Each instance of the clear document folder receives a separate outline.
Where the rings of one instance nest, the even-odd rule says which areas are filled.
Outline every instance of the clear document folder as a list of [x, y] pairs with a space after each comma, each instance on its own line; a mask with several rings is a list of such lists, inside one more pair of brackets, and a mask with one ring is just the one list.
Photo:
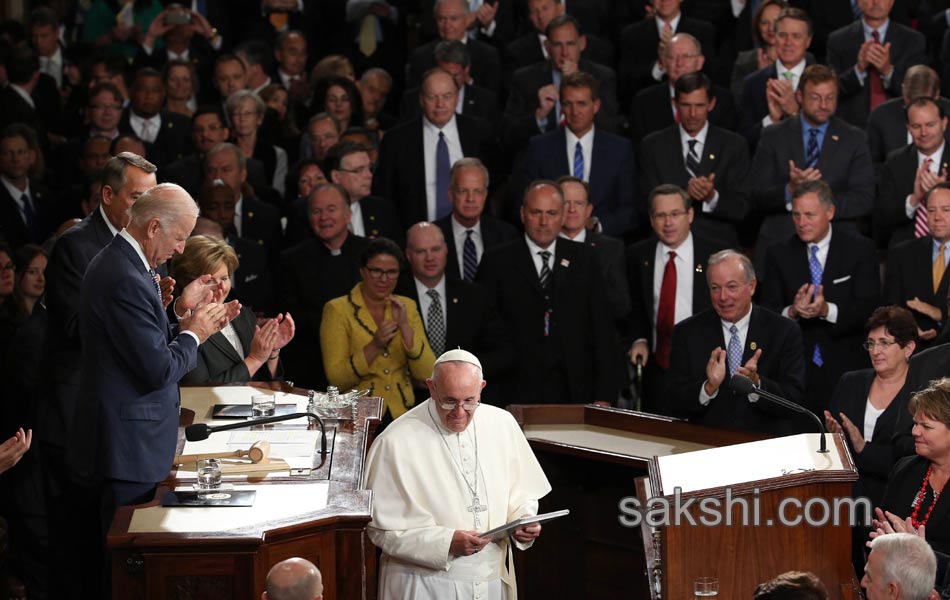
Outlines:
[[569, 508], [557, 511], [520, 518], [490, 530], [479, 535], [480, 538], [487, 538], [495, 541], [503, 538], [507, 536], [516, 529], [528, 524], [537, 523], [544, 523], [570, 514]]

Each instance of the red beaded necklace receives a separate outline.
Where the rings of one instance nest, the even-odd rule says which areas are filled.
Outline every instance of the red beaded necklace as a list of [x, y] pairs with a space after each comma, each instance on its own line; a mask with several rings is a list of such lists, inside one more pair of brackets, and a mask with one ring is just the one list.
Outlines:
[[922, 520], [918, 520], [921, 505], [922, 505], [926, 495], [926, 490], [928, 486], [932, 471], [934, 465], [930, 465], [923, 480], [922, 486], [916, 497], [919, 500], [914, 507], [911, 517], [913, 527], [916, 529], [926, 524], [942, 491], [934, 489], [934, 499], [927, 512]]

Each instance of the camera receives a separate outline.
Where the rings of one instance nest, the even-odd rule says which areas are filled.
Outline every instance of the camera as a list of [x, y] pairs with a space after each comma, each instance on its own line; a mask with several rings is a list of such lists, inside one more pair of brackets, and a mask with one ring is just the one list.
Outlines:
[[170, 25], [186, 25], [191, 23], [192, 17], [191, 12], [168, 12], [164, 19], [165, 24]]

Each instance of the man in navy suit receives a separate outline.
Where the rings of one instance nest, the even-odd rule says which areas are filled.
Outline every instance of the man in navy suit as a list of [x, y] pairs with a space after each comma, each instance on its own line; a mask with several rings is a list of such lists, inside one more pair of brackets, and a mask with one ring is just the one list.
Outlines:
[[558, 237], [564, 219], [564, 199], [555, 182], [542, 180], [530, 184], [521, 211], [526, 236], [501, 245], [486, 254], [480, 266], [477, 283], [484, 284], [496, 304], [517, 351], [516, 368], [501, 382], [511, 398], [520, 403], [611, 403], [616, 400], [620, 386], [618, 344], [603, 292], [604, 283], [597, 255], [591, 247]]
[[486, 161], [490, 151], [491, 128], [486, 122], [457, 114], [458, 88], [455, 80], [449, 72], [436, 67], [427, 72], [420, 88], [420, 100], [423, 116], [389, 130], [381, 142], [377, 170], [374, 174], [372, 192], [393, 202], [405, 228], [419, 221], [433, 221], [450, 213], [451, 207], [447, 194], [451, 164], [464, 157], [477, 157]]
[[531, 139], [512, 192], [518, 194], [528, 182], [539, 179], [554, 179], [566, 175], [572, 175], [588, 183], [594, 216], [599, 220], [604, 232], [618, 238], [636, 229], [638, 211], [635, 202], [635, 165], [633, 148], [630, 141], [595, 127], [594, 120], [601, 106], [598, 82], [589, 73], [577, 72], [563, 77], [560, 90], [561, 103], [565, 116], [565, 127]]
[[795, 323], [768, 310], [751, 304], [757, 281], [751, 260], [734, 250], [724, 250], [711, 255], [706, 271], [713, 306], [681, 322], [674, 327], [670, 359], [670, 385], [668, 397], [672, 414], [697, 424], [766, 434], [785, 435], [795, 432], [794, 413], [780, 408], [754, 394], [744, 397], [730, 390], [729, 381], [736, 374], [748, 377], [758, 387], [797, 403], [803, 401], [804, 371], [801, 333]]
[[14, 123], [0, 129], [0, 237], [6, 240], [15, 249], [27, 243], [41, 244], [60, 222], [61, 212], [52, 193], [40, 182], [29, 176], [40, 152], [36, 137], [32, 129], [22, 123]]
[[129, 209], [136, 199], [156, 184], [155, 167], [142, 157], [129, 153], [121, 153], [109, 160], [103, 170], [99, 206], [80, 223], [65, 232], [53, 247], [45, 273], [46, 283], [45, 295], [48, 323], [41, 368], [46, 375], [46, 388], [38, 397], [37, 435], [38, 451], [42, 462], [49, 535], [50, 565], [59, 565], [62, 576], [50, 580], [52, 597], [94, 597], [90, 587], [98, 585], [99, 564], [93, 548], [82, 548], [79, 542], [99, 535], [98, 520], [99, 498], [94, 489], [73, 484], [67, 469], [66, 450], [78, 398], [82, 351], [79, 332], [79, 304], [81, 283], [90, 262], [129, 222]]
[[830, 396], [841, 375], [846, 371], [869, 367], [867, 355], [860, 347], [864, 324], [880, 301], [880, 281], [878, 260], [872, 240], [830, 223], [836, 210], [831, 188], [825, 181], [801, 182], [792, 191], [792, 214], [796, 233], [769, 248], [766, 260], [766, 273], [762, 288], [762, 305], [796, 322], [801, 329], [806, 360], [806, 389], [809, 407], [819, 414], [828, 407]]
[[[400, 282], [400, 293], [414, 299], [434, 353], [440, 354], [446, 350], [461, 348], [477, 354], [482, 362], [484, 372], [494, 379], [500, 378], [515, 365], [515, 350], [495, 307], [494, 301], [481, 285], [446, 276], [447, 255], [446, 244], [442, 231], [433, 224], [421, 221], [407, 231], [406, 257], [412, 273]], [[496, 393], [487, 397], [483, 394], [483, 398], [500, 401], [504, 399]]]
[[750, 148], [754, 149], [764, 128], [799, 113], [799, 105], [795, 93], [801, 86], [801, 80], [806, 64], [806, 53], [811, 43], [813, 32], [811, 20], [804, 10], [797, 8], [788, 8], [781, 12], [775, 24], [778, 57], [775, 63], [747, 76], [743, 82], [740, 109], [742, 117], [738, 130], [749, 142]]
[[770, 244], [788, 237], [795, 231], [791, 218], [791, 193], [794, 186], [805, 181], [821, 179], [830, 185], [834, 194], [836, 226], [858, 229], [858, 222], [871, 215], [874, 198], [874, 173], [864, 132], [848, 124], [836, 116], [838, 80], [833, 70], [823, 65], [811, 65], [803, 72], [797, 96], [802, 108], [801, 113], [764, 130], [752, 163], [750, 179], [753, 206], [764, 218], [759, 234], [755, 260], [757, 267], [764, 268], [765, 252]]
[[453, 208], [452, 213], [434, 222], [441, 230], [445, 238], [448, 254], [446, 272], [450, 278], [474, 281], [481, 260], [485, 252], [496, 246], [513, 239], [517, 236], [517, 230], [508, 223], [483, 212], [488, 195], [489, 177], [488, 169], [476, 158], [463, 158], [453, 164], [450, 175], [451, 181], [449, 196]]
[[369, 239], [380, 237], [386, 237], [402, 245], [404, 242], [403, 235], [395, 209], [388, 199], [371, 195], [374, 168], [366, 148], [357, 142], [343, 141], [331, 147], [324, 164], [324, 172], [330, 180], [344, 188], [349, 195], [351, 218], [349, 227], [355, 235]]
[[838, 73], [840, 86], [839, 115], [853, 125], [864, 128], [867, 124], [869, 112], [887, 99], [900, 97], [901, 86], [906, 70], [913, 65], [927, 63], [926, 42], [923, 34], [909, 27], [890, 20], [889, 15], [895, 0], [858, 0], [862, 13], [862, 18], [831, 33], [827, 41], [827, 63]]
[[79, 317], [80, 336], [83, 348], [79, 397], [69, 455], [78, 472], [102, 477], [102, 541], [117, 507], [151, 500], [158, 483], [169, 474], [176, 448], [180, 402], [178, 380], [195, 366], [198, 345], [223, 327], [241, 309], [238, 303], [213, 304], [206, 274], [184, 289], [174, 308], [181, 321], [175, 325], [169, 323], [154, 270], [181, 250], [196, 222], [198, 208], [188, 193], [175, 184], [160, 184], [139, 197], [130, 210], [131, 222], [91, 262], [82, 283]]

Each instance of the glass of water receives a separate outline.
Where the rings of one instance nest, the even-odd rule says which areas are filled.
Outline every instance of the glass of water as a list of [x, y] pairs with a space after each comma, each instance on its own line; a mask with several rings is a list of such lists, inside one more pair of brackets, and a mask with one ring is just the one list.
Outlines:
[[276, 405], [275, 396], [268, 394], [258, 394], [256, 395], [252, 395], [251, 401], [252, 413], [252, 418], [257, 418], [273, 416], [275, 415], [275, 409]]
[[719, 582], [717, 578], [709, 577], [699, 577], [694, 580], [694, 598], [697, 599], [714, 597], [718, 597], [719, 586]]
[[210, 493], [220, 489], [222, 476], [221, 471], [221, 465], [219, 460], [215, 458], [207, 458], [197, 460], [197, 486], [199, 493]]

